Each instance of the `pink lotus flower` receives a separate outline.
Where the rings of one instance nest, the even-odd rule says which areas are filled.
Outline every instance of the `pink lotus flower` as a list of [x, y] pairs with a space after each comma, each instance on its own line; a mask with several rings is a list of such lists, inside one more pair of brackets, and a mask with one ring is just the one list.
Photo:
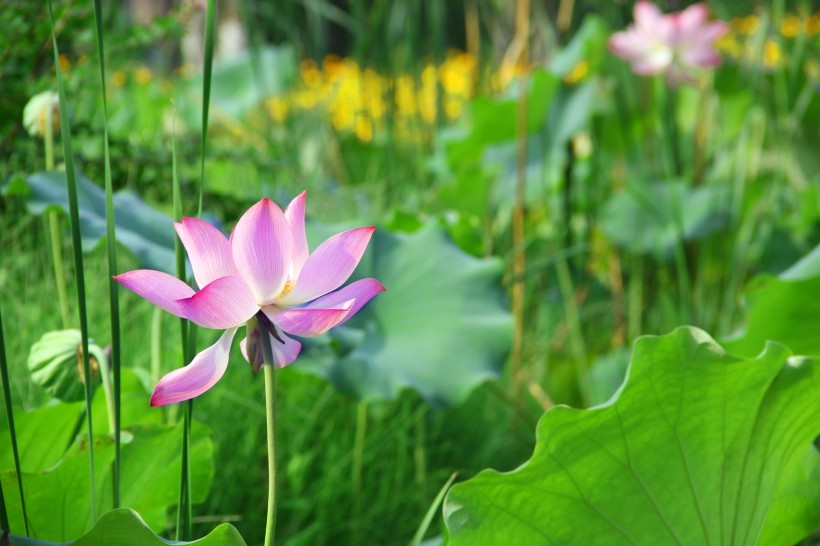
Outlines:
[[170, 372], [160, 380], [151, 398], [151, 405], [156, 406], [190, 399], [210, 389], [222, 376], [227, 366], [230, 347], [237, 329], [247, 323], [251, 342], [241, 341], [242, 354], [257, 371], [263, 365], [258, 336], [269, 334], [275, 367], [282, 367], [293, 362], [301, 350], [301, 343], [285, 334], [307, 337], [316, 336], [348, 320], [367, 302], [384, 288], [376, 279], [368, 278], [357, 281], [335, 292], [349, 277], [359, 262], [375, 228], [365, 227], [345, 231], [327, 239], [310, 254], [305, 233], [305, 191], [292, 201], [284, 212], [270, 199], [262, 199], [241, 217], [229, 239], [207, 222], [193, 218], [184, 218], [175, 228], [187, 252], [199, 292], [173, 276], [154, 270], [134, 270], [115, 277], [119, 283], [168, 312], [187, 319], [202, 327], [226, 330], [215, 344], [199, 353], [188, 366]]
[[695, 4], [680, 12], [663, 15], [655, 5], [646, 0], [638, 0], [634, 7], [634, 15], [635, 23], [629, 26], [626, 31], [614, 33], [608, 41], [609, 49], [617, 55], [629, 61], [635, 74], [650, 75], [665, 73], [668, 84], [673, 87], [682, 82], [692, 83], [696, 81], [694, 74], [698, 68], [718, 66], [722, 60], [713, 47], [715, 40], [727, 32], [728, 28], [725, 22], [719, 21], [707, 23], [707, 7], [703, 4]]

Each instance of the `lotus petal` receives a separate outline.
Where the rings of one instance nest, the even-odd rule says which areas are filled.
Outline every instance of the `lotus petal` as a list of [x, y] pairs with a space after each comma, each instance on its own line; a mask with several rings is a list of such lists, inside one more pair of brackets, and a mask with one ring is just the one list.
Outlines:
[[266, 197], [249, 209], [239, 220], [234, 230], [230, 241], [234, 262], [239, 275], [251, 289], [259, 306], [271, 303], [281, 292], [287, 279], [291, 259], [292, 235], [287, 219], [279, 207]]
[[114, 277], [115, 280], [133, 292], [163, 309], [177, 316], [184, 316], [178, 304], [179, 300], [193, 296], [195, 291], [184, 282], [173, 276], [159, 271], [149, 270], [134, 270]]
[[252, 293], [243, 280], [238, 277], [224, 277], [214, 281], [192, 296], [186, 299], [179, 300], [178, 305], [184, 317], [204, 327], [218, 329], [236, 327], [244, 323], [256, 314], [259, 308]]
[[289, 294], [284, 294], [276, 303], [283, 305], [292, 305], [307, 302], [334, 290], [347, 280], [358, 264], [376, 227], [371, 226], [348, 230], [333, 236], [322, 243], [310, 256], [301, 271], [293, 289]]
[[199, 395], [211, 388], [223, 375], [229, 360], [229, 352], [232, 340], [237, 328], [232, 328], [225, 331], [215, 344], [199, 353], [189, 365], [175, 370], [167, 374], [160, 380], [151, 397], [150, 406], [158, 406], [190, 399]]
[[181, 223], [175, 223], [174, 226], [187, 252], [197, 285], [202, 288], [217, 279], [228, 276], [238, 276], [233, 261], [230, 244], [228, 240], [221, 231], [206, 221], [194, 218], [183, 218]]

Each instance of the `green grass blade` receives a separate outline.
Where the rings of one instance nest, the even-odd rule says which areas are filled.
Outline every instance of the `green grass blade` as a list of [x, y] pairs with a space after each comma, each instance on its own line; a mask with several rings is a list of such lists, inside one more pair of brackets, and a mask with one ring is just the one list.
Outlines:
[[409, 546], [419, 546], [421, 543], [433, 519], [447, 492], [450, 488], [458, 473], [454, 472], [441, 489], [426, 513]]
[[[15, 429], [8, 369], [8, 364], [6, 359], [6, 355], [2, 321], [2, 315], [0, 312], [0, 379], [2, 379], [2, 385], [13, 456], [17, 478], [26, 536], [29, 536], [28, 521], [22, 479]], [[2, 503], [2, 508], [0, 511], [0, 527], [6, 531], [10, 531], [9, 526], [3, 493], [0, 488], [0, 503]]]
[[73, 157], [70, 124], [65, 91], [59, 59], [59, 51], [57, 43], [52, 1], [48, 0], [54, 59], [61, 113], [61, 132], [66, 170], [73, 252], [82, 344], [82, 355], [84, 378], [85, 403], [88, 443], [92, 523], [96, 521], [95, 481], [94, 476], [93, 433], [91, 403], [91, 377], [88, 344], [88, 332], [83, 261], [81, 241], [76, 175]]
[[105, 78], [104, 47], [101, 0], [94, 0], [94, 6], [103, 108], [105, 201], [106, 205], [106, 229], [109, 282], [109, 302], [112, 346], [111, 357], [113, 386], [115, 454], [113, 484], [113, 508], [120, 507], [120, 484], [121, 462], [120, 454], [121, 436], [121, 387], [120, 383], [121, 349], [119, 314], [118, 285], [113, 277], [118, 273], [115, 217], [110, 159], [107, 117], [107, 96]]
[[[182, 461], [180, 475], [180, 484], [178, 500], [176, 527], [176, 540], [190, 540], [192, 512], [190, 501], [190, 465], [189, 461], [190, 439], [190, 428], [192, 413], [191, 401], [184, 403], [183, 418]], [[174, 218], [176, 222], [180, 222], [182, 217], [181, 189], [178, 171], [175, 134], [172, 138], [172, 187]], [[183, 365], [190, 363], [193, 357], [189, 340], [190, 324], [186, 319], [180, 318], [180, 327], [183, 361]], [[177, 277], [184, 281], [187, 280], [185, 253], [180, 238], [175, 237], [175, 252]]]
[[203, 206], [203, 197], [205, 173], [205, 154], [208, 124], [210, 96], [211, 92], [213, 50], [214, 38], [215, 0], [208, 0], [206, 10], [205, 33], [205, 41], [203, 65], [204, 70], [203, 85], [203, 102], [202, 121], [201, 144], [201, 171], [199, 191], [198, 210], [197, 215], [201, 218]]

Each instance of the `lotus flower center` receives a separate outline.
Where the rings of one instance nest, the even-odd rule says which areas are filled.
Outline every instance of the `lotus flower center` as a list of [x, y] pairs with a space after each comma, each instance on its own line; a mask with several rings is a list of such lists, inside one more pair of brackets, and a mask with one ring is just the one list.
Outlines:
[[285, 284], [281, 292], [273, 299], [277, 300], [289, 295], [292, 291], [295, 285], [295, 280], [288, 280]]

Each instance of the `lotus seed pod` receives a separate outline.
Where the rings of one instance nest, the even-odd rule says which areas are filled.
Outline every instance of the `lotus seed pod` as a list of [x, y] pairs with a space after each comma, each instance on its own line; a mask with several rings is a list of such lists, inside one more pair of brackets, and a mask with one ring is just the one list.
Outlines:
[[[84, 377], [82, 361], [82, 344], [81, 331], [74, 329], [47, 332], [32, 346], [27, 363], [33, 382], [42, 387], [54, 397], [67, 402], [82, 400], [84, 396]], [[104, 352], [99, 346], [89, 341], [89, 361], [93, 383], [99, 378], [99, 365], [108, 365]]]

